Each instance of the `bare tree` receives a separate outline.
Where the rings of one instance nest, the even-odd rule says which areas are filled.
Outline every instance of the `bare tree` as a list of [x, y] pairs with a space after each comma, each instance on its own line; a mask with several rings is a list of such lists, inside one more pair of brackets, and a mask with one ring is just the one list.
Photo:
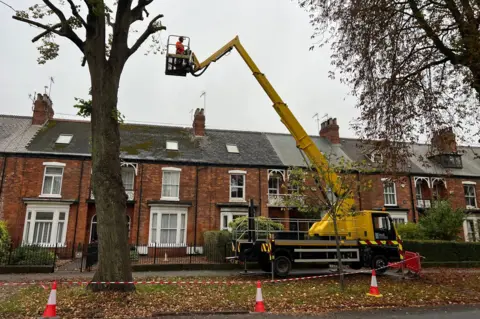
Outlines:
[[[333, 65], [340, 72], [341, 81], [351, 86], [353, 95], [358, 97], [357, 107], [362, 111], [353, 127], [362, 139], [378, 139], [376, 147], [393, 157], [405, 157], [414, 155], [409, 144], [431, 136], [432, 130], [452, 125], [459, 137], [466, 143], [478, 140], [480, 114], [479, 110], [480, 76], [480, 1], [474, 0], [298, 0], [300, 5], [310, 13], [311, 23], [314, 27], [312, 38], [319, 40], [310, 50], [318, 44], [322, 46], [331, 42]], [[334, 70], [330, 76], [336, 77]]]
[[[68, 38], [83, 54], [82, 66], [87, 62], [91, 81], [91, 103], [83, 103], [87, 109], [82, 113], [91, 115], [92, 151], [92, 164], [93, 168], [92, 181], [95, 200], [98, 224], [99, 252], [99, 266], [92, 281], [133, 281], [129, 254], [126, 221], [126, 195], [121, 176], [120, 157], [119, 113], [117, 109], [117, 98], [121, 74], [127, 61], [140, 47], [148, 39], [166, 28], [160, 23], [161, 13], [151, 19], [147, 27], [129, 48], [128, 42], [133, 23], [144, 20], [144, 14], [148, 17], [147, 8], [154, 0], [138, 0], [133, 7], [133, 0], [116, 0], [112, 5], [116, 10], [110, 9], [105, 0], [60, 0], [56, 1], [46, 0], [39, 2], [23, 11], [17, 11], [13, 19], [43, 29], [31, 42], [43, 41], [38, 49], [40, 54], [38, 62], [42, 64], [57, 57], [59, 49], [57, 41], [58, 37]], [[95, 291], [108, 289], [130, 291], [135, 289], [134, 285], [113, 285], [93, 285], [89, 286]]]
[[[325, 222], [333, 223], [336, 246], [341, 289], [344, 290], [344, 281], [342, 260], [340, 250], [340, 235], [338, 227], [338, 221], [353, 216], [357, 213], [357, 207], [353, 204], [357, 196], [363, 191], [368, 191], [372, 187], [372, 183], [370, 179], [365, 179], [361, 181], [357, 178], [358, 174], [366, 174], [374, 170], [364, 161], [358, 162], [354, 162], [336, 155], [333, 151], [326, 155], [326, 164], [321, 166], [316, 169], [307, 165], [308, 170], [297, 167], [291, 169], [289, 177], [289, 186], [291, 190], [291, 195], [285, 198], [285, 207], [296, 207], [309, 218], [316, 218]], [[324, 215], [328, 215], [326, 219], [322, 219]], [[336, 179], [332, 178], [333, 175], [337, 175]]]

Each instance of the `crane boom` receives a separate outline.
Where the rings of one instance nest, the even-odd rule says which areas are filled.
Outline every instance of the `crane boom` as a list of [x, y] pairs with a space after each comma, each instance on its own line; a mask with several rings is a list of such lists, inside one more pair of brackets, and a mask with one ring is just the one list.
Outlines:
[[[328, 169], [328, 164], [327, 160], [284, 102], [265, 76], [259, 69], [247, 52], [241, 43], [238, 36], [236, 37], [210, 56], [204, 61], [200, 63], [194, 53], [192, 53], [193, 68], [192, 74], [203, 70], [216, 61], [235, 48], [248, 66], [252, 73], [271, 100], [275, 110], [280, 117], [281, 121], [287, 128], [296, 141], [298, 148], [305, 153], [319, 175], [327, 181], [328, 185], [333, 185], [332, 190], [337, 196], [344, 196], [343, 190], [337, 174], [332, 169]], [[345, 198], [342, 197], [342, 202], [338, 209], [340, 213], [345, 213], [351, 209], [354, 203], [352, 196], [348, 196]], [[310, 230], [312, 236], [315, 232], [315, 223]]]

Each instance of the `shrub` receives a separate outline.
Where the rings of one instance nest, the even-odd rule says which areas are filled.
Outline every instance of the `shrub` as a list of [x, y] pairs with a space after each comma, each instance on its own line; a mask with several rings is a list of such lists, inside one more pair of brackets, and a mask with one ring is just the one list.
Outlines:
[[396, 226], [397, 231], [400, 236], [401, 236], [402, 240], [418, 240], [425, 239], [425, 237], [421, 230], [416, 223], [408, 223], [404, 224], [401, 224]]
[[37, 266], [44, 265], [53, 265], [55, 258], [55, 253], [49, 249], [51, 248], [44, 248], [39, 246], [33, 245], [26, 246], [21, 246], [12, 251], [9, 264], [12, 265], [33, 265]]
[[231, 248], [229, 246], [232, 240], [231, 233], [227, 231], [208, 231], [204, 233], [204, 253], [208, 261], [224, 261], [230, 251], [231, 253]]
[[453, 241], [425, 240], [422, 241], [418, 240], [408, 240], [403, 242], [403, 246], [405, 250], [419, 253], [427, 258], [421, 262], [433, 263], [434, 262], [450, 262], [455, 263], [480, 261], [480, 243], [455, 242]]
[[7, 225], [5, 221], [0, 221], [0, 263], [6, 262], [5, 261], [6, 257], [7, 258], [9, 250], [11, 240], [9, 235]]
[[[267, 237], [267, 231], [273, 231], [284, 230], [284, 226], [282, 223], [276, 222], [269, 218], [262, 216], [258, 216], [260, 217], [255, 217], [255, 230], [264, 231], [257, 234], [257, 238]], [[248, 217], [245, 216], [237, 218], [231, 222], [227, 225], [233, 230], [235, 230], [238, 235], [244, 234], [243, 237], [247, 236], [246, 232], [248, 229]]]
[[461, 209], [453, 209], [449, 201], [436, 201], [432, 207], [426, 211], [426, 214], [419, 219], [419, 227], [426, 238], [433, 240], [455, 240], [459, 239], [459, 234], [465, 218], [465, 212]]

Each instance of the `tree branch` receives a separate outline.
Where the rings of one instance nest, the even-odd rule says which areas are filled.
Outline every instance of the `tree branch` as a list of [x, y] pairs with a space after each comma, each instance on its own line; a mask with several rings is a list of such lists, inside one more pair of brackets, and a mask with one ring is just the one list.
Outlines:
[[[129, 50], [128, 56], [130, 56], [136, 52], [143, 43], [147, 40], [149, 36], [157, 32], [162, 30], [166, 30], [166, 27], [161, 25], [161, 23], [160, 22], [160, 26], [154, 26], [155, 22], [164, 16], [162, 15], [164, 14], [160, 14], [153, 18], [144, 32], [137, 40], [135, 43]], [[150, 0], [144, 0], [147, 1], [152, 1]]]
[[[32, 40], [33, 43], [37, 41], [43, 37], [52, 32], [48, 30], [47, 30], [34, 37]], [[56, 29], [60, 28], [62, 24], [61, 23], [57, 23], [59, 24], [56, 24], [51, 27], [52, 29]]]
[[153, 0], [139, 0], [137, 6], [132, 9], [131, 12], [131, 19], [130, 24], [132, 24], [137, 21], [141, 20], [142, 21], [144, 20], [143, 16], [143, 12], [145, 11], [148, 18], [149, 14], [148, 12], [145, 8], [153, 2]]
[[[75, 44], [76, 44], [82, 53], [84, 52], [84, 42], [77, 36], [75, 32], [68, 27], [69, 31], [59, 30], [61, 31], [54, 29], [55, 26], [59, 27], [56, 25], [52, 26], [48, 26], [35, 21], [16, 16], [12, 16], [13, 19], [33, 25], [43, 29], [47, 31], [48, 32], [43, 32], [41, 35], [43, 36], [51, 32], [69, 39]], [[31, 42], [39, 41], [37, 40], [41, 38], [40, 35], [31, 40], [33, 41]]]
[[426, 21], [423, 16], [423, 14], [420, 10], [415, 0], [408, 0], [411, 9], [417, 21], [420, 25], [423, 30], [425, 31], [427, 36], [432, 40], [435, 45], [444, 55], [448, 57], [452, 64], [458, 64], [461, 57], [457, 55], [441, 41], [431, 27]]
[[69, 3], [71, 7], [71, 10], [74, 16], [80, 21], [82, 25], [86, 28], [88, 27], [86, 22], [79, 13], [73, 1], [74, 0], [67, 0]]

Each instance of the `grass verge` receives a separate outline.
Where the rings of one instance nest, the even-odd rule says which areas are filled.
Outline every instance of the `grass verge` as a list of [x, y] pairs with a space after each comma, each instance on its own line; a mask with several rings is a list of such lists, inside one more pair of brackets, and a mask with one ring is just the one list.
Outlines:
[[[366, 297], [370, 284], [370, 275], [346, 275], [346, 290], [342, 293], [335, 278], [327, 278], [293, 282], [263, 284], [262, 291], [267, 311], [275, 313], [317, 313], [342, 310], [358, 310], [372, 308], [399, 307], [458, 304], [480, 304], [480, 274], [460, 272], [446, 269], [440, 273], [425, 274], [424, 278], [412, 280], [405, 280], [384, 276], [377, 277], [378, 283], [382, 298]], [[252, 311], [255, 303], [256, 286], [253, 282], [249, 284], [217, 285], [188, 284], [184, 285], [138, 285], [136, 292], [128, 294], [107, 292], [94, 294], [79, 286], [57, 285], [57, 313], [62, 318], [120, 318], [151, 317], [152, 313], [167, 312]], [[0, 301], [0, 318], [34, 318], [43, 312], [50, 291], [38, 286], [28, 287], [0, 287], [10, 289]], [[244, 281], [248, 278], [168, 278], [168, 280], [219, 280], [233, 280]]]

